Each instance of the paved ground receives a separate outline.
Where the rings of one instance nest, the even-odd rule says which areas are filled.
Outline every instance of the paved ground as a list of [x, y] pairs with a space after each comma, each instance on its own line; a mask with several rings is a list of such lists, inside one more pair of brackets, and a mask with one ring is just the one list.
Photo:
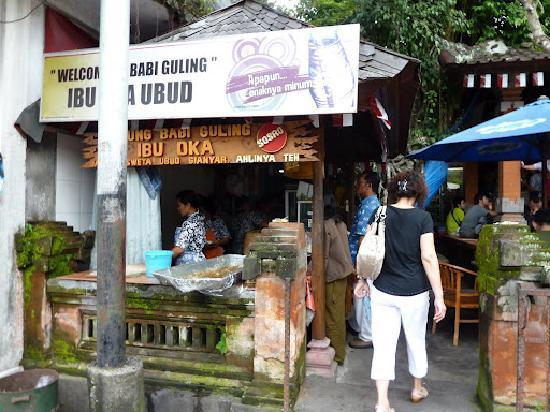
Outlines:
[[[447, 324], [442, 327], [435, 336], [428, 335], [429, 372], [425, 382], [430, 394], [429, 398], [418, 404], [413, 404], [408, 401], [410, 389], [410, 376], [407, 369], [406, 348], [403, 338], [398, 344], [396, 366], [396, 379], [390, 386], [390, 402], [397, 412], [470, 412], [478, 410], [475, 400], [475, 389], [477, 380], [478, 356], [477, 326], [465, 325], [461, 326], [461, 341], [458, 347], [452, 345], [450, 328]], [[329, 380], [311, 376], [307, 377], [295, 409], [301, 412], [327, 412], [353, 412], [374, 411], [376, 396], [374, 382], [370, 380], [370, 372], [372, 356], [372, 349], [364, 350], [356, 350], [348, 348], [348, 355], [344, 366], [338, 367], [336, 380]]]

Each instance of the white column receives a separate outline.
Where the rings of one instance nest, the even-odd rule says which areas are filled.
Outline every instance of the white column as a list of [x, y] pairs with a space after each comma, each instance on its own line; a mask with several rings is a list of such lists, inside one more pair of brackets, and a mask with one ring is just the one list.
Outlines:
[[[26, 141], [15, 129], [13, 125], [18, 116], [25, 107], [40, 97], [42, 73], [42, 56], [44, 44], [44, 7], [40, 6], [31, 15], [20, 21], [10, 24], [0, 24], [0, 88], [2, 95], [0, 102], [0, 151], [3, 157], [4, 175], [4, 183], [0, 198], [0, 372], [17, 366], [23, 354], [23, 283], [22, 274], [17, 271], [15, 260], [14, 235], [25, 226], [25, 175]], [[13, 20], [23, 17], [40, 2], [32, 0], [5, 0], [0, 3], [0, 20]]]

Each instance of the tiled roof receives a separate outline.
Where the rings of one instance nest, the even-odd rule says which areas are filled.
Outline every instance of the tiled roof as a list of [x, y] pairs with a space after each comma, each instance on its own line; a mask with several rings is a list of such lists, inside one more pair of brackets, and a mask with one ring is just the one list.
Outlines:
[[440, 57], [441, 63], [447, 65], [472, 65], [498, 63], [512, 63], [525, 62], [546, 61], [550, 62], [550, 52], [546, 51], [541, 51], [526, 47], [524, 48], [513, 48], [507, 47], [502, 41], [490, 41], [474, 46], [469, 46], [458, 43], [446, 43]]
[[[193, 23], [151, 40], [148, 42], [169, 42], [201, 39], [214, 36], [294, 29], [313, 27], [307, 23], [279, 12], [254, 0], [241, 0], [236, 3], [212, 13]], [[361, 41], [359, 64], [359, 77], [360, 81], [391, 78], [399, 74], [409, 62], [419, 64], [418, 60], [399, 54], [369, 42]]]

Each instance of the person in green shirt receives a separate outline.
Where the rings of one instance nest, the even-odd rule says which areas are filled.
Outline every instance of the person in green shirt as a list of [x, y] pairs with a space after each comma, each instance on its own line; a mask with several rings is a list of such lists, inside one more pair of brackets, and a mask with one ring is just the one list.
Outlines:
[[461, 225], [464, 219], [465, 213], [464, 215], [465, 202], [463, 197], [456, 197], [453, 202], [453, 206], [446, 219], [446, 229], [448, 234], [457, 235]]

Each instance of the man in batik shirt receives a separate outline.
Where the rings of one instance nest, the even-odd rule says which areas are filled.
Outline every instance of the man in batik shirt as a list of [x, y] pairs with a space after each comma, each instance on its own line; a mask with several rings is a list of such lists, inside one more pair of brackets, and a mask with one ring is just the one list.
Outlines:
[[[348, 239], [353, 264], [356, 269], [357, 256], [360, 244], [365, 235], [368, 223], [372, 215], [380, 205], [377, 195], [380, 180], [377, 174], [373, 172], [365, 172], [360, 175], [357, 181], [356, 190], [361, 202], [356, 215], [353, 220]], [[357, 332], [358, 336], [350, 341], [350, 347], [358, 349], [368, 348], [372, 347], [372, 335], [370, 319], [366, 318], [363, 300], [368, 298], [357, 298], [354, 294], [353, 298], [354, 308], [353, 313], [349, 321], [350, 327]]]

